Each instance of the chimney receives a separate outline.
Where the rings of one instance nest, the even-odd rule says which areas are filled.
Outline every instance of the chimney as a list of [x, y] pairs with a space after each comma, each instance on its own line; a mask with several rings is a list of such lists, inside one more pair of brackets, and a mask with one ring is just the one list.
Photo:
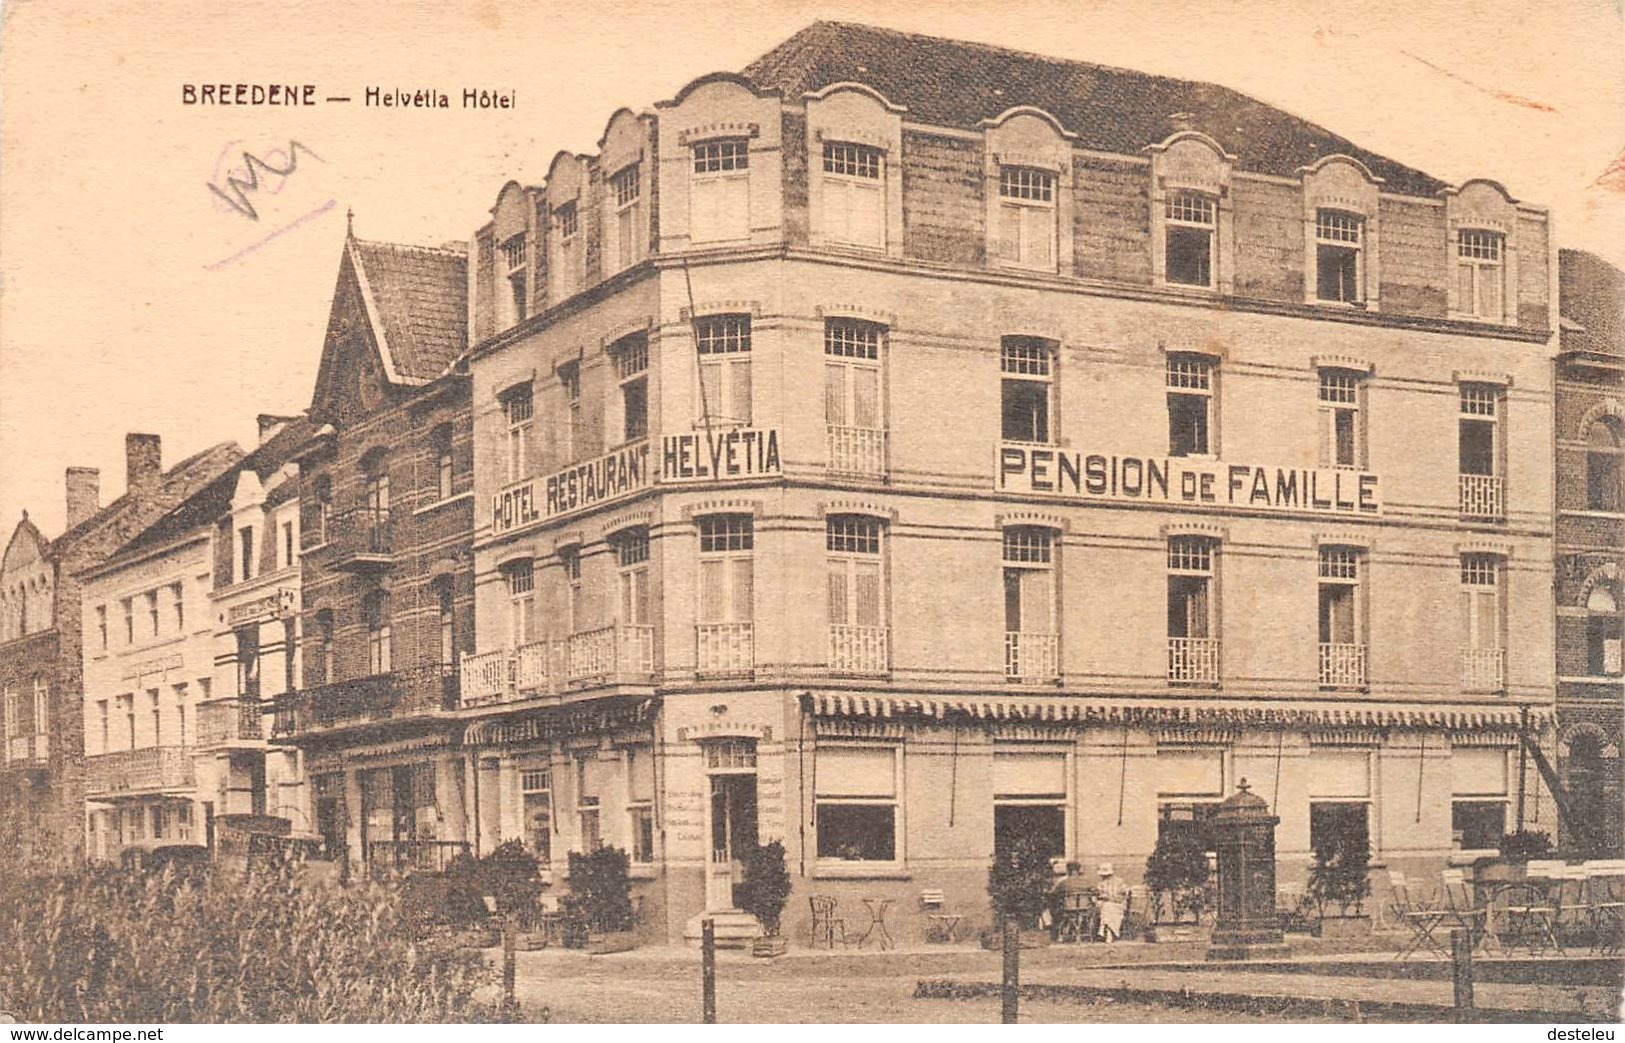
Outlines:
[[161, 441], [159, 435], [131, 433], [126, 435], [127, 477], [127, 493], [156, 487], [162, 472]]
[[66, 508], [65, 529], [70, 529], [94, 515], [99, 508], [99, 469], [86, 467], [68, 467], [65, 476]]

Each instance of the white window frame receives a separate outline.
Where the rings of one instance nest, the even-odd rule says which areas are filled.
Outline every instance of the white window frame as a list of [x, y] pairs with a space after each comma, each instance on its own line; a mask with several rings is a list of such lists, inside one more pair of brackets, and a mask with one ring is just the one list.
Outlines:
[[[1320, 461], [1323, 468], [1356, 469], [1365, 466], [1365, 447], [1366, 439], [1364, 402], [1366, 380], [1358, 371], [1324, 366], [1318, 373], [1318, 410], [1320, 441]], [[1351, 451], [1347, 460], [1340, 459], [1338, 429], [1345, 417], [1350, 431], [1349, 447]]]
[[651, 537], [647, 527], [639, 526], [617, 532], [612, 540], [617, 562], [617, 620], [624, 626], [652, 626], [654, 612], [651, 600], [650, 579]]
[[995, 254], [1000, 264], [1040, 271], [1056, 271], [1058, 261], [1058, 211], [1059, 177], [1054, 171], [1031, 166], [1001, 165], [998, 182], [998, 227], [996, 231]]
[[[1503, 477], [1503, 448], [1502, 416], [1504, 409], [1504, 391], [1499, 385], [1474, 382], [1465, 382], [1458, 385], [1458, 405], [1459, 417], [1458, 426], [1470, 422], [1487, 423], [1491, 434], [1490, 461], [1489, 477]], [[1461, 474], [1480, 473], [1466, 471], [1466, 460], [1460, 460], [1459, 465]]]
[[534, 562], [528, 559], [504, 563], [502, 570], [508, 601], [508, 648], [517, 649], [527, 644], [533, 631], [534, 613]]
[[[1005, 630], [1022, 633], [1052, 636], [1058, 634], [1058, 573], [1055, 550], [1058, 542], [1055, 530], [1040, 526], [1009, 526], [1002, 530], [1002, 566], [1006, 595]], [[1047, 596], [1029, 594], [1026, 583], [1022, 582], [1028, 575], [1047, 577]], [[1011, 628], [1008, 609], [1012, 578], [1017, 582], [1019, 626]], [[1029, 600], [1038, 600], [1037, 619], [1029, 619]]]
[[[1211, 537], [1195, 535], [1174, 535], [1167, 540], [1167, 572], [1170, 577], [1187, 577], [1201, 581], [1204, 585], [1198, 596], [1205, 609], [1199, 617], [1191, 612], [1190, 602], [1186, 603], [1186, 635], [1168, 634], [1169, 638], [1219, 639], [1219, 621], [1216, 560], [1219, 552], [1219, 542]], [[1192, 629], [1201, 629], [1203, 633], [1192, 633]]]
[[[836, 594], [832, 584], [827, 602], [831, 610], [829, 622], [833, 625], [888, 627], [885, 523], [883, 519], [866, 515], [834, 515], [826, 519], [826, 555], [828, 572], [832, 583], [838, 571], [843, 577], [844, 603], [839, 619], [835, 618]], [[873, 608], [875, 619], [871, 622], [863, 622], [859, 618], [864, 608], [859, 590], [860, 569], [874, 569], [877, 603]]]
[[[713, 514], [696, 518], [699, 537], [699, 560], [701, 573], [697, 587], [698, 601], [697, 614], [700, 624], [731, 623], [753, 623], [755, 582], [754, 567], [754, 518], [747, 514]], [[714, 566], [721, 578], [716, 605], [707, 605], [705, 573], [708, 566]]]
[[[650, 769], [652, 774], [653, 745], [645, 746], [628, 746], [623, 749], [623, 776], [626, 780], [626, 823], [628, 831], [626, 849], [630, 865], [640, 867], [650, 867], [656, 862], [659, 843], [659, 835], [654, 818], [653, 792], [646, 797], [634, 797], [632, 786], [635, 758], [646, 755], [651, 761]], [[646, 820], [649, 827], [649, 839], [648, 850], [639, 858], [641, 820]]]
[[[1315, 223], [1316, 261], [1315, 284], [1315, 301], [1320, 304], [1336, 304], [1356, 306], [1364, 303], [1365, 274], [1366, 268], [1364, 247], [1365, 233], [1365, 217], [1357, 212], [1332, 208], [1317, 208]], [[1349, 296], [1342, 295], [1344, 289], [1340, 279], [1338, 296], [1326, 297], [1320, 293], [1323, 283], [1321, 266], [1325, 249], [1352, 252], [1354, 265], [1352, 286], [1347, 287]]]
[[[611, 345], [610, 351], [621, 395], [622, 445], [649, 438], [651, 431], [649, 348], [647, 337], [642, 334], [634, 334]], [[641, 424], [634, 428], [630, 406], [633, 399], [633, 388], [641, 386]]]
[[608, 193], [616, 234], [616, 259], [617, 270], [627, 269], [642, 259], [638, 233], [641, 196], [641, 162], [635, 160], [608, 178]]
[[[1001, 338], [1000, 351], [1000, 394], [1001, 404], [1000, 433], [1002, 441], [1041, 445], [1054, 445], [1058, 443], [1056, 379], [1059, 362], [1053, 344], [1040, 338], [1015, 336]], [[1004, 426], [1008, 407], [1006, 396], [1013, 390], [1011, 385], [1042, 385], [1044, 401], [1044, 429], [1039, 437], [1012, 438]]]
[[392, 652], [391, 643], [392, 631], [389, 598], [387, 594], [374, 594], [365, 601], [364, 608], [369, 674], [375, 676], [390, 673], [392, 666]]
[[[1455, 246], [1455, 264], [1458, 292], [1458, 311], [1466, 318], [1489, 322], [1503, 322], [1507, 314], [1506, 257], [1507, 237], [1502, 232], [1481, 228], [1459, 228], [1457, 232]], [[1493, 287], [1494, 301], [1487, 300], [1489, 287]]]
[[689, 195], [689, 239], [692, 244], [748, 241], [750, 234], [750, 139], [742, 137], [720, 137], [691, 144]]
[[703, 427], [715, 424], [747, 426], [751, 423], [753, 406], [752, 365], [752, 323], [749, 314], [723, 314], [697, 317], [694, 323], [699, 370], [696, 411]]
[[[852, 435], [866, 444], [879, 445], [877, 471], [884, 473], [887, 423], [887, 392], [884, 364], [886, 332], [882, 325], [857, 319], [831, 318], [826, 320], [824, 334], [824, 408], [826, 427], [831, 433], [832, 450], [837, 429]], [[859, 424], [860, 387], [866, 380], [874, 387], [873, 423]], [[861, 467], [864, 461], [851, 461]]]
[[[821, 234], [829, 242], [883, 251], [887, 245], [887, 217], [886, 152], [877, 146], [829, 139], [823, 143], [821, 185]], [[866, 238], [854, 228], [861, 226], [862, 208], [872, 208], [873, 236]]]
[[505, 427], [504, 456], [506, 483], [510, 484], [530, 477], [532, 466], [529, 451], [534, 422], [534, 396], [532, 384], [526, 382], [504, 390], [500, 397]]
[[[814, 752], [814, 772], [818, 771], [817, 757], [821, 752], [834, 749], [889, 750], [893, 756], [893, 792], [891, 796], [829, 796], [819, 793], [815, 781], [814, 790], [814, 825], [812, 841], [817, 875], [859, 877], [895, 872], [907, 864], [905, 816], [906, 803], [904, 745], [899, 743], [820, 742]], [[821, 808], [827, 806], [890, 807], [893, 817], [893, 860], [832, 859], [818, 855], [818, 821]]]
[[[1213, 290], [1217, 288], [1217, 255], [1219, 201], [1211, 194], [1190, 189], [1170, 190], [1165, 197], [1163, 218], [1164, 258], [1163, 281], [1168, 286]], [[1207, 233], [1207, 279], [1202, 282], [1177, 280], [1171, 277], [1173, 251], [1169, 249], [1175, 230], [1195, 230]]]
[[[1166, 357], [1165, 378], [1169, 416], [1169, 455], [1195, 459], [1216, 459], [1219, 454], [1217, 394], [1219, 380], [1218, 361], [1203, 354], [1170, 352]], [[1173, 400], [1177, 397], [1192, 399], [1200, 399], [1205, 407], [1205, 437], [1206, 445], [1185, 453], [1175, 453]]]
[[521, 231], [505, 239], [499, 246], [498, 252], [503, 260], [503, 280], [509, 292], [503, 307], [503, 328], [508, 328], [523, 322], [528, 313], [527, 268], [527, 243], [525, 233]]
[[[521, 829], [524, 841], [538, 859], [540, 869], [551, 868], [552, 849], [558, 833], [552, 783], [552, 773], [550, 765], [527, 765], [522, 763], [519, 768], [520, 807], [523, 818]], [[536, 849], [531, 832], [531, 820], [526, 798], [546, 796], [547, 826], [549, 841], [547, 852]]]

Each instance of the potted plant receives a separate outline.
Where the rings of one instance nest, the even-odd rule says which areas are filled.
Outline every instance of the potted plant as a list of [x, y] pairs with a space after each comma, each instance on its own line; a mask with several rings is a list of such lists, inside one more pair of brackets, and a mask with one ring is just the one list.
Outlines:
[[[1369, 878], [1370, 846], [1363, 835], [1333, 832], [1320, 838], [1314, 848], [1314, 860], [1310, 868], [1307, 893], [1318, 915], [1314, 932], [1322, 938], [1360, 936], [1371, 932], [1370, 920], [1363, 912], [1363, 901], [1372, 893]], [[1337, 908], [1336, 916], [1328, 916], [1328, 909], [1333, 906]]]
[[753, 942], [753, 955], [760, 957], [776, 957], [786, 952], [786, 941], [781, 932], [781, 918], [790, 893], [791, 884], [782, 843], [775, 840], [757, 846], [747, 852], [744, 861], [742, 881], [736, 891], [736, 898], [742, 910], [755, 917], [762, 927], [764, 935]]
[[[1199, 837], [1187, 830], [1165, 830], [1160, 835], [1146, 866], [1144, 883], [1152, 895], [1154, 909], [1153, 922], [1146, 930], [1147, 940], [1156, 940], [1156, 925], [1160, 923], [1185, 924], [1187, 915], [1191, 924], [1199, 922], [1202, 911], [1206, 908], [1209, 867], [1205, 849]], [[1163, 921], [1165, 908], [1171, 920]]]
[[565, 918], [564, 944], [568, 947], [586, 948], [589, 953], [604, 953], [628, 950], [636, 946], [635, 915], [630, 894], [629, 861], [627, 853], [619, 848], [607, 846], [586, 854], [571, 852], [569, 856], [569, 894], [561, 901]]
[[1036, 930], [1044, 912], [1048, 909], [1054, 878], [1049, 852], [1033, 837], [1021, 836], [997, 846], [989, 871], [987, 888], [995, 914], [996, 934], [985, 942], [990, 947], [1003, 947], [1003, 928], [1007, 922], [1013, 922], [1023, 946], [1043, 945], [1049, 940], [1047, 933]]
[[541, 888], [538, 872], [538, 859], [517, 839], [504, 842], [479, 860], [476, 872], [482, 897], [488, 899], [491, 910], [502, 920], [512, 916], [522, 930], [518, 940], [519, 947], [529, 949], [538, 948], [545, 944], [546, 937], [533, 930], [537, 901]]

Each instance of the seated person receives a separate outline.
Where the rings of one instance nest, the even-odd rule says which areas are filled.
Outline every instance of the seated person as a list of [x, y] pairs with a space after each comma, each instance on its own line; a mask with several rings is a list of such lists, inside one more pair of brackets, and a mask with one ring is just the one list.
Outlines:
[[1103, 941], [1114, 942], [1120, 937], [1126, 908], [1127, 887], [1115, 876], [1112, 864], [1108, 862], [1099, 864], [1097, 871], [1099, 882], [1096, 886], [1096, 891], [1100, 898], [1100, 907], [1098, 935]]

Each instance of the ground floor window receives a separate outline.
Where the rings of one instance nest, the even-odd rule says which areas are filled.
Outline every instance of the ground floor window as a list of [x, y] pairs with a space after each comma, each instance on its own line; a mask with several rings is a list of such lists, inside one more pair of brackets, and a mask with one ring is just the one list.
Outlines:
[[1000, 750], [994, 754], [994, 842], [996, 851], [1005, 851], [1019, 838], [1028, 838], [1036, 842], [1045, 855], [1051, 859], [1064, 858], [1067, 852], [1067, 809], [1066, 755], [1059, 753]]
[[584, 853], [594, 852], [603, 846], [600, 795], [604, 781], [605, 763], [598, 759], [597, 750], [576, 755], [576, 802], [577, 848]]
[[1452, 830], [1456, 848], [1463, 850], [1481, 850], [1498, 849], [1505, 831], [1506, 805], [1503, 800], [1455, 800], [1452, 806]]
[[653, 798], [654, 794], [653, 749], [649, 746], [631, 746], [625, 751], [628, 786], [627, 810], [629, 834], [629, 858], [633, 864], [651, 864], [655, 859]]
[[551, 772], [547, 767], [522, 769], [520, 775], [524, 835], [525, 841], [542, 867], [550, 866], [553, 832]]
[[1162, 844], [1164, 837], [1182, 834], [1192, 836], [1205, 852], [1214, 853], [1217, 849], [1215, 824], [1219, 805], [1217, 801], [1207, 802], [1164, 802], [1159, 804], [1158, 825], [1158, 842]]
[[899, 861], [898, 828], [898, 783], [900, 751], [895, 747], [828, 747], [817, 751], [816, 817], [818, 858], [829, 860], [879, 862]]
[[1330, 853], [1370, 851], [1369, 822], [1368, 805], [1364, 802], [1343, 802], [1321, 801], [1310, 805], [1310, 842], [1312, 850], [1318, 852], [1324, 849]]

